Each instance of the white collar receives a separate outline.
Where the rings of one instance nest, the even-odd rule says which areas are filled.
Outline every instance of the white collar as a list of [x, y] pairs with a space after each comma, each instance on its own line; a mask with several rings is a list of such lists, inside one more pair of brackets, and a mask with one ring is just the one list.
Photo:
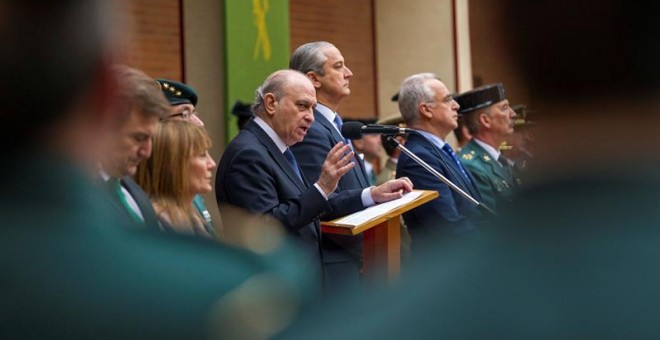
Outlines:
[[475, 142], [485, 150], [493, 159], [498, 160], [500, 155], [500, 152], [496, 149], [490, 145], [484, 142], [477, 139], [478, 138], [473, 138]]
[[[334, 123], [334, 119], [338, 114], [326, 106], [320, 103], [317, 103], [316, 108], [317, 111], [334, 126], [337, 128]], [[341, 134], [341, 131], [337, 131], [340, 132]]]
[[263, 119], [258, 116], [255, 116], [254, 120], [256, 124], [260, 126], [277, 146], [281, 153], [283, 153], [286, 151], [287, 147], [286, 143], [282, 140], [272, 128], [271, 126], [266, 123]]

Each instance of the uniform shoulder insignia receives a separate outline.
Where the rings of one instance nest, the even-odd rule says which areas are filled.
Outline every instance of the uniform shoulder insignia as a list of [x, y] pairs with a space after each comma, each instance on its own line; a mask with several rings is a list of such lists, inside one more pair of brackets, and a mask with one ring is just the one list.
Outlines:
[[473, 155], [471, 153], [469, 154], [465, 154], [461, 157], [466, 160], [471, 160], [473, 159]]
[[488, 155], [484, 155], [483, 158], [486, 162], [490, 162], [491, 160], [491, 159]]

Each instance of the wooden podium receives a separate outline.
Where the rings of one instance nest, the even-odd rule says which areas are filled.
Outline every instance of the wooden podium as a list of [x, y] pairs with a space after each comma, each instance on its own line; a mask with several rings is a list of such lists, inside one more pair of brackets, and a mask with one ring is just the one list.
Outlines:
[[376, 282], [395, 279], [399, 276], [401, 263], [401, 238], [400, 234], [401, 222], [401, 214], [417, 207], [439, 196], [438, 191], [412, 190], [423, 193], [414, 200], [408, 203], [357, 226], [349, 226], [336, 223], [339, 219], [321, 223], [323, 233], [347, 235], [357, 235], [363, 232], [364, 240], [364, 250], [363, 261], [365, 278]]

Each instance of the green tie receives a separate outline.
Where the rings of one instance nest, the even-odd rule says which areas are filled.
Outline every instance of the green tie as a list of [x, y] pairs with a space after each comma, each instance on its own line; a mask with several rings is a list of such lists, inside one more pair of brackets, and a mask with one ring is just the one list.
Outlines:
[[119, 179], [114, 178], [110, 178], [109, 181], [112, 181], [112, 185], [114, 189], [116, 195], [134, 220], [139, 224], [143, 224], [144, 222], [140, 217], [133, 209], [128, 202], [122, 190], [121, 184]]

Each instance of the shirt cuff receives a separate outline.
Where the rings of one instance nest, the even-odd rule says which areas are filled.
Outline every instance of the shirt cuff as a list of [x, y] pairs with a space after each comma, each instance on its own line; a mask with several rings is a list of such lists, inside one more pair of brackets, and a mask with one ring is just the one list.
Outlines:
[[322, 195], [326, 201], [328, 200], [328, 196], [326, 194], [321, 188], [318, 184], [319, 183], [315, 183], [314, 186]]
[[368, 207], [374, 205], [375, 203], [371, 195], [371, 188], [373, 187], [369, 187], [362, 190], [361, 199], [364, 207]]

